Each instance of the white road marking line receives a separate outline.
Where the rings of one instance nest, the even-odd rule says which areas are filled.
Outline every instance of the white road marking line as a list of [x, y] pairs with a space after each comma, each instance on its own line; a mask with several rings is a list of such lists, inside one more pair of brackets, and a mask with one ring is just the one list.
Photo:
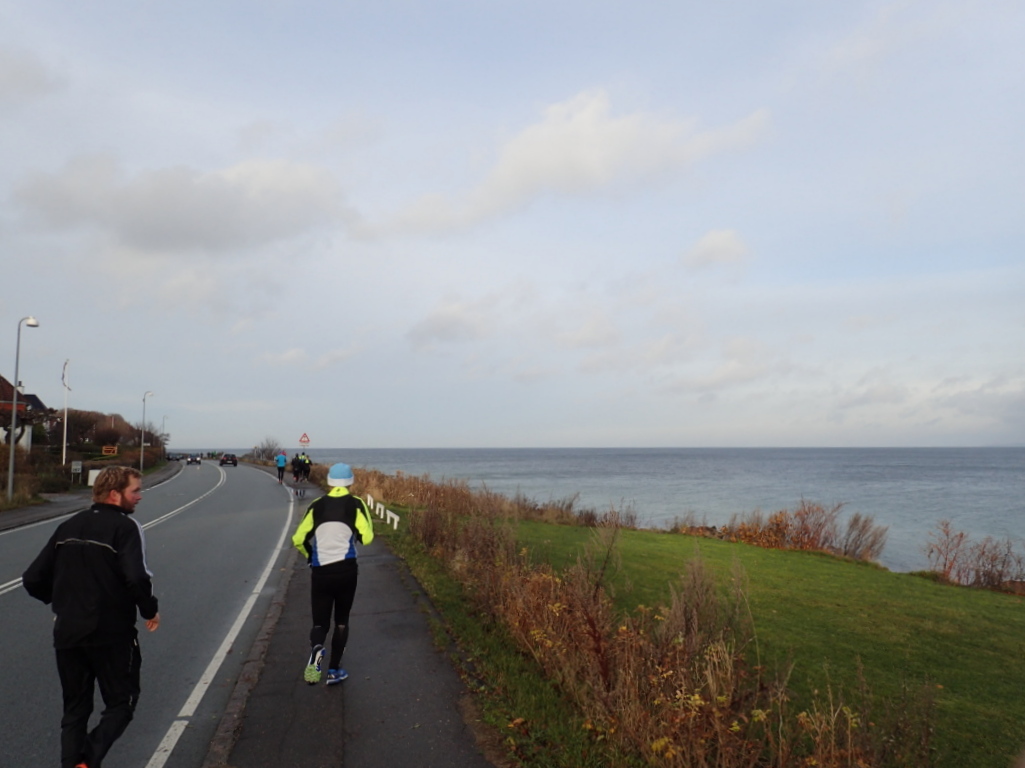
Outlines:
[[14, 590], [21, 586], [22, 580], [19, 576], [19, 578], [15, 579], [4, 584], [0, 585], [0, 595], [6, 594], [6, 593]]
[[273, 569], [291, 525], [294, 507], [294, 499], [289, 502], [287, 518], [278, 541], [261, 576], [238, 615], [235, 621], [188, 698], [147, 764], [145, 768], [162, 768], [170, 755], [212, 682], [242, 628]]
[[226, 474], [222, 468], [217, 467], [220, 477], [219, 481], [213, 488], [190, 502], [158, 518], [147, 523], [142, 526], [144, 530], [148, 529], [175, 516], [208, 496], [222, 486], [226, 481]]
[[[219, 466], [220, 481], [210, 490], [188, 503], [162, 516], [143, 525], [144, 530], [148, 529], [175, 516], [211, 494], [226, 482], [226, 473]], [[0, 596], [12, 591], [21, 586], [23, 580], [19, 577], [0, 586]], [[8, 533], [18, 530], [23, 530], [37, 525], [62, 519], [77, 513], [71, 513], [60, 518], [55, 518], [3, 532]]]
[[[62, 515], [42, 520], [32, 523], [5, 530], [0, 532], [0, 536], [6, 535], [47, 524], [56, 523], [74, 515], [81, 510], [77, 510]], [[82, 509], [89, 508], [84, 506]], [[89, 503], [91, 506], [91, 498]]]
[[[65, 514], [42, 520], [32, 523], [5, 530], [0, 532], [0, 536], [6, 535], [25, 530], [46, 524], [57, 523], [76, 514], [81, 510], [76, 510]], [[180, 471], [171, 477], [153, 486], [143, 489], [143, 494], [170, 482], [180, 476], [183, 473]], [[82, 509], [88, 509], [93, 502], [90, 496], [82, 500], [85, 505]]]

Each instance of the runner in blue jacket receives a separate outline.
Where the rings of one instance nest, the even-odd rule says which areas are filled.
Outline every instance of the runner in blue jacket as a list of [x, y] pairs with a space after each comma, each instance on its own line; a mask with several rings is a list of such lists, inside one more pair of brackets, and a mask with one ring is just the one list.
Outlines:
[[283, 484], [283, 480], [286, 466], [288, 460], [285, 451], [280, 451], [275, 458], [275, 462], [277, 469], [278, 482]]

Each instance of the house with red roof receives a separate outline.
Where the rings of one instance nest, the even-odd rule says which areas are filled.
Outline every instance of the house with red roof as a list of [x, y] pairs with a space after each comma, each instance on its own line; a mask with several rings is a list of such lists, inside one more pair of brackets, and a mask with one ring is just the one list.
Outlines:
[[[17, 398], [17, 429], [16, 444], [24, 450], [30, 450], [32, 445], [32, 428], [35, 423], [42, 423], [47, 429], [58, 414], [55, 410], [47, 408], [35, 394], [27, 394], [19, 390]], [[8, 443], [14, 392], [13, 384], [0, 374], [0, 434], [4, 443]]]

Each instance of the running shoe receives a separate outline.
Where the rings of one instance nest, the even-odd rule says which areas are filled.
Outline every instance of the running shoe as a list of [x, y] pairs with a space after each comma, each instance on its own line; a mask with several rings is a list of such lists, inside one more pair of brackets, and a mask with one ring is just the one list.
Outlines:
[[315, 685], [320, 681], [322, 672], [322, 663], [325, 652], [323, 646], [318, 645], [313, 648], [304, 673], [304, 680], [311, 685]]
[[347, 671], [343, 669], [329, 669], [328, 672], [326, 682], [327, 685], [332, 685], [340, 683], [348, 677]]

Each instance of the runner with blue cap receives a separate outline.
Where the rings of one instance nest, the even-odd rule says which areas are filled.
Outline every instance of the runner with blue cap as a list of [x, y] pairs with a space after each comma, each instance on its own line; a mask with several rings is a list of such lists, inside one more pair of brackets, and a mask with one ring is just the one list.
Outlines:
[[292, 539], [293, 544], [307, 560], [311, 569], [311, 600], [313, 624], [310, 634], [310, 654], [303, 678], [312, 686], [321, 680], [327, 633], [334, 617], [334, 628], [326, 684], [331, 685], [339, 683], [349, 676], [340, 664], [349, 634], [349, 617], [357, 585], [358, 571], [356, 544], [369, 545], [373, 540], [373, 525], [366, 502], [348, 490], [355, 480], [352, 468], [343, 462], [332, 465], [327, 474], [328, 494], [317, 498], [309, 506]]

